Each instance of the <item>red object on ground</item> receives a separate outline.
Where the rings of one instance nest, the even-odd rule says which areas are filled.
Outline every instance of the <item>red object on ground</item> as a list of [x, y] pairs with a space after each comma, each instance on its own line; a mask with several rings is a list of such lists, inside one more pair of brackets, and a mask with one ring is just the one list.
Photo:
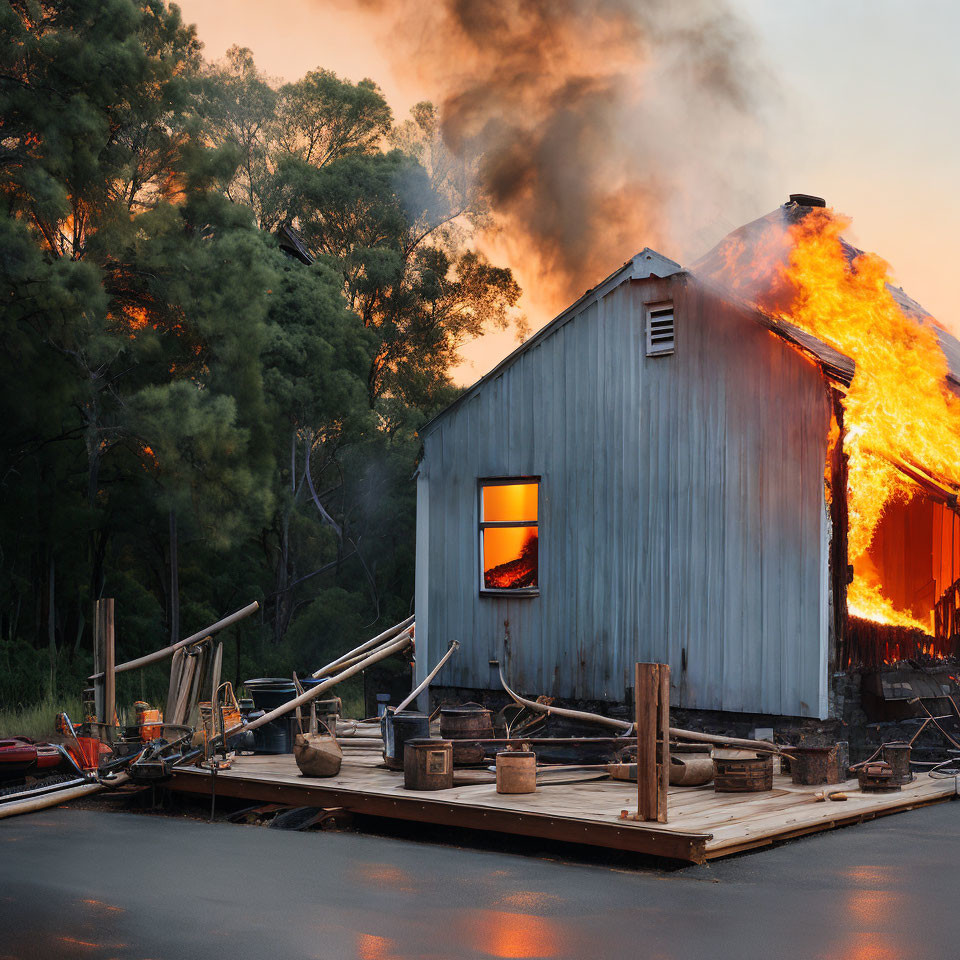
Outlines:
[[56, 768], [62, 761], [62, 756], [55, 745], [45, 742], [37, 742], [27, 737], [18, 736], [0, 740], [0, 781], [14, 779], [18, 780], [28, 775], [35, 775], [41, 771], [46, 771]]
[[28, 738], [22, 737], [15, 737], [0, 741], [0, 779], [19, 779], [37, 766], [38, 753], [36, 744]]
[[58, 748], [53, 744], [40, 742], [36, 744], [38, 769], [49, 769], [57, 767], [62, 761], [62, 756]]

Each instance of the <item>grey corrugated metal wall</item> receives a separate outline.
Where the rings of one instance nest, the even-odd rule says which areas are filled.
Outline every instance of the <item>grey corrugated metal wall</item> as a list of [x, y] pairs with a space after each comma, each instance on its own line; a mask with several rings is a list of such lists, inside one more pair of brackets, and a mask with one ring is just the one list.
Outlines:
[[[623, 699], [636, 660], [666, 660], [672, 665], [673, 703], [683, 707], [826, 716], [828, 521], [822, 493], [830, 403], [817, 367], [736, 308], [706, 293], [685, 273], [668, 279], [625, 282], [524, 352], [426, 431], [420, 481], [418, 549], [418, 637], [427, 636], [431, 664], [453, 638], [462, 648], [444, 671], [443, 684], [497, 689], [489, 658], [503, 658], [516, 688], [565, 697]], [[539, 598], [494, 598], [478, 596], [478, 477], [540, 475]], [[669, 299], [676, 304], [676, 351], [667, 357], [645, 357], [644, 303]]]

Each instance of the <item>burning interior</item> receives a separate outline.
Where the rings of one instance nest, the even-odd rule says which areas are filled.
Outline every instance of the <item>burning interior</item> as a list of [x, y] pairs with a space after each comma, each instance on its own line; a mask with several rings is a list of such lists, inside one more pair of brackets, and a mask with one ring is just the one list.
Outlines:
[[482, 582], [481, 587], [482, 592], [535, 591], [538, 586], [538, 505], [539, 482], [536, 478], [499, 478], [480, 481], [480, 538]]
[[832, 560], [837, 667], [873, 667], [909, 659], [956, 657], [960, 640], [960, 516], [956, 510], [960, 471], [960, 384], [957, 374], [960, 345], [923, 308], [891, 283], [888, 265], [879, 257], [858, 250], [841, 236], [851, 221], [827, 208], [819, 198], [793, 194], [790, 204], [733, 232], [695, 266], [694, 271], [760, 310], [774, 324], [786, 324], [829, 345], [855, 364], [849, 379], [827, 375], [835, 404], [824, 484], [833, 522]]

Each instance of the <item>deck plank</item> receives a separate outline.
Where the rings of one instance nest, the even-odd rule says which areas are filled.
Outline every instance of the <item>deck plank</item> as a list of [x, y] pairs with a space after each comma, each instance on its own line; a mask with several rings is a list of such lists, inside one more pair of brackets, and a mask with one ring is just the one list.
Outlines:
[[[864, 794], [853, 781], [825, 789], [843, 789], [850, 798], [844, 802], [816, 802], [813, 795], [822, 788], [793, 785], [787, 777], [775, 776], [774, 789], [763, 793], [717, 794], [712, 787], [670, 787], [667, 824], [619, 820], [620, 810], [636, 811], [636, 794], [630, 783], [610, 779], [542, 786], [532, 795], [499, 795], [493, 783], [462, 784], [446, 791], [410, 791], [403, 788], [402, 775], [382, 767], [380, 755], [373, 747], [347, 750], [339, 776], [327, 780], [301, 777], [292, 755], [235, 757], [231, 767], [217, 774], [216, 793], [270, 802], [282, 795], [283, 801], [308, 805], [336, 805], [377, 815], [586, 843], [699, 862], [790, 837], [954, 797], [958, 791], [956, 778], [936, 779], [923, 775], [896, 793]], [[210, 773], [196, 767], [177, 771], [172, 784], [174, 789], [210, 794]]]

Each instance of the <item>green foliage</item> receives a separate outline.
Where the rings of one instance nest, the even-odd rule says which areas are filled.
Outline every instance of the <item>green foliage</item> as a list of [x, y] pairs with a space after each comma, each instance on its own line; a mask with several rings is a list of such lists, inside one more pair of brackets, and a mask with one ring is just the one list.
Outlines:
[[81, 716], [81, 701], [78, 695], [60, 698], [46, 697], [32, 702], [25, 706], [0, 707], [0, 738], [12, 736], [27, 736], [37, 740], [56, 738], [55, 719], [58, 713], [65, 712], [75, 721]]
[[[320, 68], [282, 86], [261, 75], [248, 49], [232, 48], [221, 64], [204, 64], [194, 30], [163, 0], [0, 0], [0, 404], [0, 708], [77, 694], [90, 670], [92, 604], [100, 596], [116, 597], [119, 659], [136, 657], [258, 598], [263, 611], [224, 636], [224, 678], [304, 671], [410, 613], [413, 591], [416, 430], [457, 394], [446, 375], [460, 345], [486, 328], [515, 322], [519, 291], [509, 271], [494, 267], [469, 245], [470, 231], [485, 215], [470, 174], [444, 153], [433, 107], [422, 103], [398, 126], [375, 82], [352, 83]], [[165, 667], [121, 676], [119, 698], [164, 695]], [[282, 251], [275, 236], [280, 227], [297, 230], [314, 261], [308, 265]]]

